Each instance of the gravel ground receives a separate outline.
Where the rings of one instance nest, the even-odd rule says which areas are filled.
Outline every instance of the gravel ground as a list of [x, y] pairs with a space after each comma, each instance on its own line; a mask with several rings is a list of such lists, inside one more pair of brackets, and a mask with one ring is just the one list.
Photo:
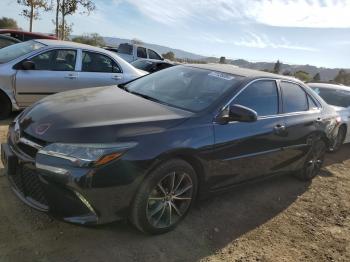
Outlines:
[[[0, 261], [123, 261], [274, 261], [350, 261], [350, 145], [346, 145], [336, 154], [328, 154], [326, 164], [321, 175], [314, 179], [312, 183], [301, 182], [290, 176], [279, 177], [244, 186], [206, 201], [197, 204], [186, 219], [175, 231], [159, 236], [148, 236], [140, 233], [125, 222], [119, 222], [107, 225], [88, 228], [69, 224], [55, 220], [44, 214], [31, 209], [20, 202], [11, 191], [0, 163]], [[0, 126], [0, 142], [5, 140], [8, 121], [1, 121]]]

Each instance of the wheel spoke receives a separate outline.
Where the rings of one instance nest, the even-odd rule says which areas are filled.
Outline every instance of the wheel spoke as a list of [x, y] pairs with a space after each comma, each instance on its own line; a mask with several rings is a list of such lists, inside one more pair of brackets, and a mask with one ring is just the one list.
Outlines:
[[148, 200], [152, 200], [159, 201], [164, 200], [164, 197], [149, 197]]
[[180, 197], [174, 196], [173, 199], [176, 200], [190, 200], [193, 198], [189, 197]]
[[171, 205], [176, 212], [179, 217], [183, 216], [182, 215], [178, 208], [176, 206], [173, 202], [170, 202]]
[[169, 227], [172, 223], [172, 207], [171, 202], [168, 202], [169, 216]]
[[160, 204], [151, 212], [150, 216], [152, 217], [162, 210], [162, 209], [164, 205], [165, 204]]
[[170, 190], [168, 191], [173, 192], [175, 185], [175, 180], [176, 174], [174, 171], [171, 176], [171, 181]]
[[165, 208], [166, 210], [166, 205], [163, 205], [163, 207], [161, 213], [155, 222], [155, 225], [159, 225], [158, 224], [163, 216], [164, 214]]
[[192, 185], [188, 185], [188, 186], [181, 190], [179, 191], [181, 192], [177, 192], [175, 195], [175, 197], [177, 197], [183, 194], [192, 188]]
[[176, 186], [174, 190], [175, 193], [177, 191], [185, 176], [185, 174], [182, 174], [179, 181]]
[[159, 189], [160, 189], [164, 196], [168, 195], [167, 194], [164, 188], [161, 183], [160, 181], [157, 185]]

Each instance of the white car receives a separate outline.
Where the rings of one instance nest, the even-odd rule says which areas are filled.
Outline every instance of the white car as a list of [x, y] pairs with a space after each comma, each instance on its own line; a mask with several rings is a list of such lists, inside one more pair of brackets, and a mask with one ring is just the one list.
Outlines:
[[13, 111], [22, 109], [29, 106], [44, 97], [52, 94], [75, 89], [103, 86], [115, 85], [124, 83], [147, 74], [147, 72], [137, 69], [114, 53], [103, 49], [87, 45], [72, 42], [53, 40], [33, 40], [16, 44], [0, 49], [0, 119], [6, 118]]
[[333, 106], [338, 113], [340, 118], [339, 119], [340, 125], [337, 137], [334, 144], [332, 148], [333, 151], [337, 151], [343, 143], [350, 143], [350, 87], [340, 85], [319, 83], [309, 83], [308, 85], [322, 98], [330, 105]]

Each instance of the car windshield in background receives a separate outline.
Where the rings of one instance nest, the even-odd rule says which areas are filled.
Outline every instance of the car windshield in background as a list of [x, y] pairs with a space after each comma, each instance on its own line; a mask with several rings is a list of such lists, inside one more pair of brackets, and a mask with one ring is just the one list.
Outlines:
[[28, 42], [24, 42], [16, 44], [0, 49], [0, 63], [6, 63], [17, 58], [29, 53], [33, 51], [41, 48], [45, 46], [45, 45], [35, 41], [26, 41]]
[[349, 91], [338, 89], [322, 88], [316, 87], [312, 87], [315, 92], [325, 100], [328, 104], [340, 107], [350, 107], [350, 91]]
[[118, 48], [118, 53], [131, 55], [133, 50], [133, 46], [129, 44], [120, 44]]
[[151, 61], [143, 60], [137, 60], [131, 63], [134, 67], [135, 67], [142, 70], [149, 72], [153, 66], [153, 63]]
[[185, 66], [176, 66], [147, 76], [134, 81], [126, 85], [125, 89], [130, 92], [168, 105], [194, 112], [197, 112], [205, 109], [211, 105], [221, 97], [226, 92], [231, 88], [235, 87], [244, 77], [198, 68]]

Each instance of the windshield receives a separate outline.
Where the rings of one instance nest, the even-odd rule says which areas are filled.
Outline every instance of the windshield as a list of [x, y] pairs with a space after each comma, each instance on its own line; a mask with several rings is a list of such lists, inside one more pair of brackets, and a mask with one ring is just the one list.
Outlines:
[[153, 63], [151, 61], [143, 60], [137, 60], [131, 63], [134, 67], [135, 67], [142, 70], [147, 71], [149, 72], [152, 68], [153, 67]]
[[126, 85], [124, 88], [128, 91], [159, 102], [172, 106], [194, 112], [197, 112], [205, 109], [215, 102], [227, 91], [243, 79], [243, 77], [214, 71], [185, 66], [175, 66], [138, 79]]
[[349, 91], [338, 89], [322, 88], [316, 87], [312, 87], [312, 89], [328, 103], [328, 104], [340, 107], [345, 107], [345, 108], [350, 106], [350, 91]]
[[45, 45], [35, 41], [26, 41], [28, 42], [24, 42], [16, 44], [0, 49], [0, 63], [6, 63], [10, 61], [20, 57], [26, 54], [28, 54], [35, 50], [36, 50], [45, 46]]

